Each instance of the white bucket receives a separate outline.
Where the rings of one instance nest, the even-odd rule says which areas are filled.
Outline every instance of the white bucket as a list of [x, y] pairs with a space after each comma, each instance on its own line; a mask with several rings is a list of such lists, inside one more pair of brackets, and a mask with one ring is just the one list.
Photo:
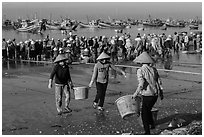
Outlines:
[[125, 118], [123, 117], [128, 116], [134, 114], [139, 113], [140, 109], [140, 102], [141, 102], [140, 98], [132, 99], [132, 95], [125, 95], [127, 96], [123, 96], [119, 98], [115, 101], [117, 104], [118, 109], [122, 118]]
[[72, 88], [74, 89], [74, 95], [76, 100], [81, 99], [87, 99], [88, 97], [88, 87], [76, 87]]

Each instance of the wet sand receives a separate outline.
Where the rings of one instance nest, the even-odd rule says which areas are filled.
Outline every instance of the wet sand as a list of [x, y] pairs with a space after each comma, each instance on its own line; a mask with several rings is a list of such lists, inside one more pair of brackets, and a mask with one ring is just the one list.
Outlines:
[[[58, 117], [55, 105], [54, 88], [50, 89], [47, 88], [48, 80], [52, 65], [46, 65], [38, 66], [32, 65], [32, 67], [16, 69], [3, 69], [2, 74], [2, 135], [41, 135], [39, 134], [47, 135], [65, 135], [63, 134], [72, 135], [120, 135], [123, 133], [133, 132], [133, 134], [143, 134], [143, 129], [139, 124], [135, 115], [132, 116], [125, 119], [122, 119], [118, 111], [115, 101], [119, 97], [130, 94], [133, 94], [137, 86], [136, 71], [135, 69], [124, 68], [126, 72], [131, 73], [127, 78], [125, 78], [119, 74], [115, 79], [111, 74], [104, 105], [105, 111], [103, 112], [99, 112], [92, 108], [92, 103], [96, 94], [95, 84], [89, 92], [89, 98], [85, 100], [75, 100], [74, 97], [73, 90], [71, 93], [71, 101], [70, 106], [73, 112], [68, 114], [64, 114]], [[194, 120], [202, 120], [202, 75], [193, 75], [177, 73], [171, 73], [160, 71], [160, 74], [163, 82], [164, 92], [164, 100], [160, 101], [159, 98], [155, 106], [155, 107], [159, 109], [157, 124], [156, 129], [150, 131], [153, 134], [158, 134], [166, 128], [171, 120], [176, 117], [186, 120], [184, 127]], [[84, 64], [80, 65], [72, 65], [70, 69], [71, 75], [75, 86], [83, 86], [88, 85], [92, 74], [93, 65], [87, 65]]]

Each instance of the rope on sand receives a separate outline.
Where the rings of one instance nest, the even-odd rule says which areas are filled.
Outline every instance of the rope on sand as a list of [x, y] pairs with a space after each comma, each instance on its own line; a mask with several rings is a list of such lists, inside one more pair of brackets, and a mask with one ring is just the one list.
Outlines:
[[[172, 70], [160, 69], [156, 69], [159, 71], [169, 72], [180, 73], [187, 74], [198, 75], [202, 75], [202, 73], [190, 72], [184, 71]], [[136, 68], [137, 68], [137, 69], [141, 67], [134, 66], [122, 65], [114, 65], [116, 66], [123, 67]]]
[[[202, 75], [202, 73], [190, 72], [184, 71], [172, 70], [160, 69], [156, 69], [159, 71], [169, 72], [180, 73], [187, 74], [198, 75]], [[114, 66], [123, 67], [132, 68], [136, 68], [137, 69], [141, 67], [136, 66], [122, 65], [116, 65]], [[85, 63], [88, 64], [94, 64], [92, 63]]]
[[[38, 63], [52, 64], [55, 62], [49, 61], [41, 61], [27, 60], [20, 60], [18, 61], [25, 62]], [[78, 62], [72, 62], [73, 65], [77, 64], [81, 64]], [[13, 59], [8, 59], [11, 60]]]
[[[188, 74], [197, 75], [201, 75], [202, 77], [202, 73], [190, 72], [184, 71], [172, 70], [160, 69], [156, 69], [159, 71], [169, 72], [178, 73]], [[20, 60], [23, 62], [29, 62], [42, 63], [46, 63], [51, 64], [54, 62], [48, 61], [40, 61], [26, 60]], [[134, 66], [124, 65], [114, 65], [120, 67], [135, 68], [137, 69], [141, 67]], [[84, 64], [84, 63], [76, 62], [72, 62], [73, 66], [75, 64]], [[94, 65], [94, 63], [85, 63], [86, 64]]]

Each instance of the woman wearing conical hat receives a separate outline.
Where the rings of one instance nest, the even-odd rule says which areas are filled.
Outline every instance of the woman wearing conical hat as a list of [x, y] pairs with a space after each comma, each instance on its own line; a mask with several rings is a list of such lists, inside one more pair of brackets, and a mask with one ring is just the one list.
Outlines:
[[161, 100], [163, 99], [163, 93], [161, 85], [161, 82], [157, 69], [152, 66], [154, 65], [151, 65], [155, 62], [153, 60], [147, 52], [144, 52], [138, 56], [134, 61], [135, 63], [139, 63], [142, 64], [141, 68], [140, 68], [137, 70], [138, 86], [134, 94], [133, 93], [133, 98], [137, 98], [135, 97], [140, 96], [142, 97], [142, 104], [141, 115], [143, 123], [143, 127], [145, 132], [145, 134], [150, 134], [150, 128], [154, 128], [155, 127], [153, 119], [151, 110], [156, 102], [159, 95]]
[[98, 109], [99, 110], [101, 111], [105, 110], [103, 108], [105, 97], [107, 87], [109, 78], [109, 69], [110, 67], [115, 70], [121, 73], [126, 77], [126, 75], [124, 71], [120, 69], [115, 67], [114, 65], [109, 62], [110, 56], [109, 56], [104, 52], [103, 51], [97, 59], [97, 62], [94, 67], [94, 69], [91, 80], [89, 84], [90, 89], [95, 81], [96, 85], [97, 93], [95, 99], [93, 103], [93, 107]]
[[73, 111], [69, 108], [70, 98], [70, 86], [73, 90], [73, 83], [70, 74], [69, 70], [69, 66], [67, 65], [66, 60], [69, 59], [65, 57], [64, 54], [59, 54], [56, 58], [54, 62], [56, 64], [53, 68], [51, 73], [50, 76], [48, 87], [50, 90], [52, 87], [52, 83], [54, 76], [55, 78], [55, 90], [56, 106], [58, 114], [59, 115], [61, 115], [63, 111], [62, 108], [62, 94], [64, 91], [65, 95], [65, 110], [66, 112], [70, 112]]

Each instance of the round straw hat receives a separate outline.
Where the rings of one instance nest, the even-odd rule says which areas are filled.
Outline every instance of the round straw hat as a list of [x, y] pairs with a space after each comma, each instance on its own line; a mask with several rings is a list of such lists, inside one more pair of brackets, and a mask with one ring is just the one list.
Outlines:
[[102, 52], [97, 59], [97, 60], [106, 59], [110, 58], [111, 57], [104, 52]]
[[154, 63], [154, 61], [153, 60], [147, 52], [144, 52], [141, 54], [132, 61], [135, 63], [139, 63], [143, 64], [148, 63]]
[[67, 60], [69, 58], [66, 58], [64, 54], [59, 54], [56, 58], [54, 62], [55, 63], [56, 63]]

